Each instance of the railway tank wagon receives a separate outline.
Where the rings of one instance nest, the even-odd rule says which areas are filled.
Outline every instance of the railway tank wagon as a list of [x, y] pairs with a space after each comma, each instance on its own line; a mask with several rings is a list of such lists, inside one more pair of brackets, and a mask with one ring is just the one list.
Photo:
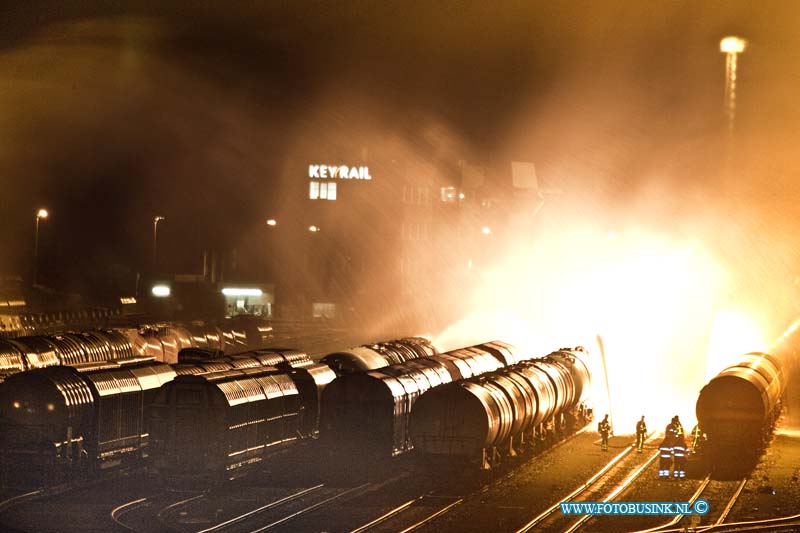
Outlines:
[[369, 371], [414, 359], [433, 356], [439, 353], [438, 349], [428, 339], [421, 337], [408, 337], [389, 341], [362, 345], [326, 355], [320, 362], [332, 368], [338, 375]]
[[109, 363], [95, 364], [98, 368], [83, 372], [74, 367], [54, 366], [11, 375], [0, 387], [0, 424], [2, 428], [0, 446], [4, 479], [8, 481], [10, 475], [46, 483], [61, 481], [68, 472], [84, 472], [114, 466], [129, 459], [137, 460], [146, 453], [149, 437], [146, 412], [154, 394], [163, 384], [174, 378], [175, 373], [170, 366], [162, 363], [148, 362], [126, 365]]
[[425, 460], [441, 464], [476, 464], [488, 468], [499, 461], [502, 456], [513, 456], [526, 444], [537, 445], [572, 432], [589, 421], [591, 414], [587, 404], [591, 375], [588, 364], [588, 353], [581, 347], [558, 350], [541, 359], [526, 361], [482, 375], [451, 383], [428, 391], [414, 404], [409, 423], [409, 431], [415, 452]]
[[[248, 466], [262, 461], [296, 440], [314, 438], [318, 432], [319, 401], [322, 391], [336, 376], [327, 365], [316, 363], [305, 353], [291, 349], [271, 348], [215, 358], [203, 363], [176, 365], [177, 378], [160, 390], [151, 408], [153, 466], [172, 480], [184, 481], [237, 476]], [[187, 352], [187, 359], [203, 352]]]
[[276, 367], [260, 367], [180, 376], [160, 392], [159, 398], [153, 408], [153, 466], [171, 480], [183, 481], [209, 478], [234, 477], [243, 467], [262, 461], [270, 454], [278, 451], [302, 436], [303, 401], [295, 383], [289, 375]]
[[273, 366], [287, 373], [296, 384], [303, 406], [300, 429], [303, 436], [318, 436], [320, 404], [323, 389], [336, 378], [335, 372], [326, 364], [314, 362], [307, 354], [293, 349], [281, 348], [270, 348], [230, 356], [233, 361], [239, 360], [254, 359], [262, 366]]
[[763, 449], [769, 434], [780, 411], [781, 399], [786, 384], [779, 357], [763, 353], [750, 353], [741, 357], [739, 361], [723, 370], [701, 389], [696, 405], [696, 412], [698, 423], [707, 436], [706, 449], [715, 469], [729, 469], [733, 464], [743, 468], [754, 464]]
[[494, 341], [423, 358], [409, 361], [366, 372], [341, 375], [323, 391], [320, 424], [320, 439], [327, 453], [339, 456], [346, 454], [375, 460], [403, 454], [413, 448], [408, 432], [408, 421], [412, 406], [419, 396], [429, 389], [454, 381], [493, 371], [501, 367], [519, 362], [522, 358], [515, 348], [501, 341]]

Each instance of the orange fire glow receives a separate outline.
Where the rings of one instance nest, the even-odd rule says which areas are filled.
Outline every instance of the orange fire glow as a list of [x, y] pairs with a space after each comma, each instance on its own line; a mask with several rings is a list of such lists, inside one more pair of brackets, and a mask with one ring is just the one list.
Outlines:
[[[456, 339], [483, 340], [502, 337], [543, 354], [563, 346], [585, 345], [595, 354], [594, 405], [598, 416], [610, 411], [617, 434], [633, 432], [637, 420], [644, 414], [651, 429], [663, 430], [672, 416], [678, 414], [689, 431], [695, 422], [694, 407], [698, 392], [707, 381], [708, 372], [749, 350], [764, 350], [763, 335], [756, 321], [742, 313], [721, 309], [726, 301], [728, 274], [699, 242], [684, 242], [640, 231], [612, 231], [583, 230], [538, 242], [482, 274], [483, 286], [472, 297], [472, 308], [480, 310], [447, 330], [437, 340], [444, 345], [459, 344]], [[611, 395], [609, 407], [596, 336], [603, 336]]]

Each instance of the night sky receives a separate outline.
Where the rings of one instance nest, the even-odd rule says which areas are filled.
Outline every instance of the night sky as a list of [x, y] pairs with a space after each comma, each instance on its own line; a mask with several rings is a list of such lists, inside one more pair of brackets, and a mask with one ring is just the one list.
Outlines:
[[[2, 220], [0, 273], [24, 272], [31, 255], [35, 209], [46, 205], [52, 216], [42, 225], [43, 274], [57, 288], [76, 290], [145, 269], [149, 261], [153, 215], [168, 216], [161, 230], [169, 267], [177, 271], [197, 270], [199, 251], [209, 247], [225, 248], [279, 209], [281, 180], [315, 142], [329, 154], [332, 141], [380, 145], [388, 139], [403, 139], [410, 158], [450, 157], [482, 163], [518, 159], [536, 162], [543, 183], [620, 207], [643, 196], [660, 198], [653, 219], [673, 222], [686, 212], [743, 213], [763, 228], [793, 215], [800, 166], [793, 152], [800, 124], [796, 92], [800, 84], [800, 5], [792, 2], [278, 2], [21, 2], [0, 9], [0, 171]], [[736, 174], [720, 171], [724, 62], [718, 40], [729, 33], [746, 37], [751, 45], [741, 58], [738, 97]], [[446, 146], [439, 154], [431, 154], [432, 146]]]

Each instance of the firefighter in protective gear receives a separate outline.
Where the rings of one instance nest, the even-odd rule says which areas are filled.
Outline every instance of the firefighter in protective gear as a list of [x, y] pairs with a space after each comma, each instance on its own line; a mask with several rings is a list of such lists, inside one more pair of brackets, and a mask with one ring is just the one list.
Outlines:
[[702, 444], [705, 440], [705, 435], [699, 426], [699, 424], [696, 424], [691, 432], [692, 442], [691, 450], [691, 454], [696, 454]]
[[683, 435], [674, 437], [673, 442], [673, 479], [683, 479], [685, 476], [685, 470], [687, 450], [685, 440]]
[[647, 429], [644, 414], [636, 425], [636, 447], [638, 453], [642, 453], [644, 441], [647, 433]]
[[672, 443], [675, 439], [670, 434], [666, 434], [659, 446], [660, 461], [659, 462], [659, 478], [664, 479], [669, 479], [671, 467], [672, 467], [673, 455]]
[[598, 425], [598, 432], [601, 437], [601, 450], [606, 451], [608, 450], [608, 445], [609, 437], [612, 431], [611, 425], [608, 419], [607, 413], [604, 418]]
[[675, 415], [667, 426], [665, 430], [665, 436], [673, 438], [684, 438], [684, 430], [682, 425], [680, 422], [678, 415]]

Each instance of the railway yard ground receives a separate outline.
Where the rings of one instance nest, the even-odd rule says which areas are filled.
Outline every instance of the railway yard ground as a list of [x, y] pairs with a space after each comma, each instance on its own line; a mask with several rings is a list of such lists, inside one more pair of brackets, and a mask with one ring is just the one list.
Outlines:
[[[206, 491], [166, 490], [160, 481], [141, 472], [115, 473], [106, 479], [63, 488], [51, 494], [25, 498], [0, 508], [0, 523], [5, 531], [40, 531], [44, 532], [157, 531], [432, 531], [440, 532], [481, 531], [567, 531], [579, 517], [563, 517], [559, 509], [530, 527], [531, 522], [576, 489], [586, 487], [573, 501], [601, 501], [638, 467], [648, 463], [640, 475], [612, 501], [688, 501], [706, 477], [692, 462], [685, 481], [659, 481], [655, 462], [647, 463], [656, 451], [657, 437], [648, 441], [641, 455], [631, 449], [632, 435], [612, 436], [608, 452], [602, 452], [592, 426], [536, 456], [519, 457], [488, 475], [459, 478], [442, 474], [425, 475], [407, 458], [398, 459], [390, 468], [366, 469], [344, 482], [339, 476], [322, 475], [325, 460], [315, 456], [311, 445], [283, 458], [281, 466], [268, 471], [255, 469], [248, 475]], [[771, 445], [746, 484], [724, 522], [771, 518], [797, 513], [800, 499], [800, 434], [780, 428]], [[682, 527], [702, 526], [716, 521], [740, 480], [711, 480], [702, 495], [712, 504], [707, 517], [689, 519]], [[582, 526], [584, 531], [631, 531], [658, 526], [669, 521], [664, 517], [606, 517], [592, 519]], [[589, 480], [614, 458], [617, 463], [591, 484]]]

